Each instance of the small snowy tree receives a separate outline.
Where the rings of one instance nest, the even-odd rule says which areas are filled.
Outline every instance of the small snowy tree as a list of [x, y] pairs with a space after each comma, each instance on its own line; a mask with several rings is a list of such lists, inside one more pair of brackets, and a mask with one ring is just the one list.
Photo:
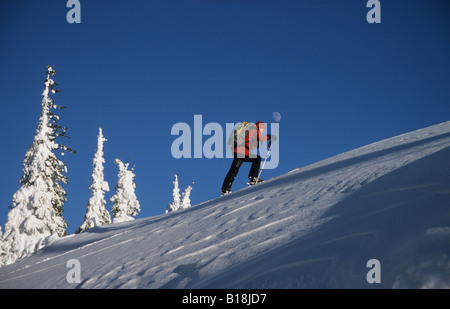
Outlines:
[[117, 159], [116, 158], [115, 162], [118, 166], [119, 170], [118, 175], [118, 179], [117, 183], [115, 187], [116, 192], [114, 196], [109, 200], [114, 203], [111, 210], [113, 214], [113, 222], [116, 223], [133, 220], [140, 210], [140, 205], [135, 194], [135, 187], [134, 179], [135, 175], [133, 172], [134, 167], [130, 170], [128, 170], [128, 163], [124, 164], [121, 160]]
[[97, 146], [93, 161], [92, 185], [88, 188], [93, 191], [87, 205], [87, 210], [82, 224], [75, 233], [80, 233], [86, 229], [105, 224], [111, 224], [111, 218], [109, 213], [105, 207], [106, 202], [104, 198], [105, 192], [109, 191], [109, 184], [104, 180], [103, 165], [105, 162], [103, 148], [103, 143], [108, 140], [103, 136], [101, 127], [99, 128], [99, 132], [97, 140]]
[[174, 187], [173, 188], [173, 198], [172, 203], [169, 204], [165, 212], [166, 213], [178, 210], [179, 209], [181, 204], [180, 191], [178, 181], [178, 177], [176, 173], [175, 176], [174, 174], [175, 179], [173, 182]]
[[192, 190], [192, 186], [190, 184], [184, 191], [182, 195], [182, 198], [181, 202], [180, 209], [185, 209], [191, 207], [191, 205], [190, 194]]
[[174, 185], [172, 194], [173, 198], [172, 202], [168, 205], [166, 210], [165, 213], [176, 211], [180, 209], [185, 209], [191, 206], [190, 194], [192, 189], [192, 186], [188, 186], [184, 191], [181, 197], [180, 192], [178, 179], [178, 175], [176, 174], [174, 175], [175, 179], [173, 182]]
[[21, 186], [13, 197], [13, 204], [9, 214], [2, 240], [6, 252], [2, 264], [10, 264], [41, 248], [45, 244], [49, 237], [60, 237], [65, 235], [67, 224], [63, 217], [63, 207], [66, 200], [66, 191], [62, 188], [61, 183], [67, 184], [67, 178], [62, 174], [68, 170], [62, 161], [58, 159], [53, 152], [60, 149], [63, 155], [65, 150], [74, 153], [71, 149], [61, 144], [56, 143], [55, 139], [59, 137], [66, 137], [66, 128], [58, 124], [60, 117], [50, 110], [55, 109], [62, 109], [66, 107], [56, 105], [54, 100], [49, 97], [50, 93], [54, 94], [61, 91], [54, 88], [56, 84], [51, 77], [57, 73], [48, 65], [47, 70], [47, 77], [44, 84], [45, 88], [42, 94], [41, 113], [33, 141], [26, 153], [24, 162], [23, 175], [20, 181]]

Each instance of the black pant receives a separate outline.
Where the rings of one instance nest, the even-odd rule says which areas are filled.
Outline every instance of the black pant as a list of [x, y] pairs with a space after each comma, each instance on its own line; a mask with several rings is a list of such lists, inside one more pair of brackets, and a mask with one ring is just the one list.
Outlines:
[[261, 158], [258, 154], [256, 157], [245, 157], [241, 158], [235, 157], [227, 174], [224, 180], [222, 188], [223, 193], [230, 191], [235, 178], [236, 177], [243, 162], [251, 162], [252, 164], [248, 177], [251, 178], [257, 178], [259, 171], [261, 162]]

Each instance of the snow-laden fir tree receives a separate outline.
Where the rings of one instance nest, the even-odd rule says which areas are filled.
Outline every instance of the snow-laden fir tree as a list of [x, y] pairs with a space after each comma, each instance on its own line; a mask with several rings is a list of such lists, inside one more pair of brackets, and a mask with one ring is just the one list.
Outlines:
[[57, 73], [48, 65], [44, 90], [42, 94], [41, 113], [33, 141], [26, 152], [24, 162], [23, 175], [20, 181], [21, 187], [13, 196], [11, 208], [2, 238], [3, 246], [7, 249], [1, 262], [5, 265], [12, 263], [44, 246], [50, 237], [60, 237], [65, 235], [67, 224], [63, 217], [63, 207], [66, 200], [66, 191], [62, 188], [61, 183], [67, 184], [67, 178], [62, 174], [68, 171], [64, 163], [57, 158], [54, 152], [59, 149], [63, 155], [65, 150], [74, 153], [70, 148], [56, 142], [57, 137], [66, 137], [66, 128], [58, 124], [59, 118], [52, 110], [66, 108], [56, 105], [50, 95], [60, 91], [54, 88], [56, 84], [52, 78]]
[[173, 186], [174, 185], [172, 194], [173, 198], [172, 202], [168, 205], [166, 210], [165, 213], [176, 211], [180, 209], [185, 209], [191, 206], [190, 194], [192, 189], [192, 186], [188, 186], [184, 191], [181, 197], [180, 192], [180, 191], [178, 179], [178, 175], [176, 174], [174, 175], [175, 179], [173, 182]]
[[104, 167], [105, 159], [104, 161], [103, 143], [108, 140], [103, 136], [101, 127], [99, 128], [99, 132], [97, 140], [97, 146], [93, 161], [92, 185], [88, 188], [91, 190], [91, 196], [87, 205], [87, 210], [82, 224], [75, 233], [80, 233], [86, 229], [105, 224], [111, 224], [111, 218], [109, 213], [105, 207], [106, 202], [104, 197], [106, 192], [109, 191], [109, 185], [104, 179]]
[[191, 205], [190, 194], [192, 190], [192, 186], [190, 184], [184, 191], [182, 195], [181, 203], [180, 208], [181, 209], [185, 209], [191, 207]]
[[173, 192], [172, 194], [173, 198], [172, 202], [168, 205], [166, 210], [165, 213], [166, 213], [178, 210], [180, 208], [181, 202], [179, 185], [178, 180], [178, 175], [176, 174], [174, 175], [175, 179], [173, 182], [174, 187], [173, 188]]
[[113, 223], [116, 223], [133, 220], [135, 219], [133, 217], [137, 215], [140, 210], [140, 205], [135, 194], [135, 186], [134, 179], [135, 175], [133, 172], [134, 168], [128, 171], [128, 163], [124, 164], [120, 159], [116, 159], [114, 164], [117, 164], [119, 169], [118, 174], [118, 180], [115, 189], [116, 193], [110, 200], [113, 204], [111, 211], [113, 215]]

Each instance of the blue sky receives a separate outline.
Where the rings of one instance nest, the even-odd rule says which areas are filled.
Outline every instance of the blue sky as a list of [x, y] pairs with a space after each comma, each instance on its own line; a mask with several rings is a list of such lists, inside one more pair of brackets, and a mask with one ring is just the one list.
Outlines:
[[[369, 24], [366, 20], [366, 0], [277, 0], [166, 0], [153, 1], [81, 0], [81, 24], [69, 24], [66, 20], [66, 0], [5, 0], [0, 3], [0, 74], [1, 122], [0, 226], [4, 226], [12, 197], [19, 187], [25, 151], [32, 141], [38, 120], [46, 66], [51, 64], [58, 73], [54, 78], [62, 92], [53, 98], [67, 109], [59, 113], [71, 139], [66, 143], [78, 152], [60, 157], [69, 168], [64, 218], [69, 222], [68, 232], [72, 233], [82, 222], [90, 192], [93, 158], [99, 126], [108, 140], [105, 144], [105, 176], [111, 189], [106, 198], [113, 196], [117, 175], [116, 158], [129, 162], [135, 169], [136, 194], [141, 204], [140, 218], [162, 214], [171, 200], [173, 173], [178, 173], [182, 190], [193, 181], [192, 205], [217, 197], [232, 159], [173, 159], [170, 149], [176, 137], [170, 134], [172, 126], [181, 121], [193, 126], [194, 114], [202, 114], [204, 126], [207, 122], [227, 123], [245, 121], [272, 122], [272, 112], [280, 112], [280, 159], [278, 169], [263, 171], [263, 178], [267, 179], [345, 151], [419, 128], [450, 120], [450, 26], [448, 1], [381, 0], [381, 24]], [[244, 187], [250, 165], [244, 164], [232, 189], [237, 190]]]

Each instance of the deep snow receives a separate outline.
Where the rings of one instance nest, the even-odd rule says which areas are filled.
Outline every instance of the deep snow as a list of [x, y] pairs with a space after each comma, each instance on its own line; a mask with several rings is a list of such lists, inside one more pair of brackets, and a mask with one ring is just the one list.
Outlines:
[[[55, 241], [40, 251], [18, 262], [0, 269], [0, 288], [450, 288], [450, 121], [362, 147], [291, 172], [258, 185], [192, 207], [188, 209], [158, 216], [94, 228], [77, 235], [70, 235]], [[366, 275], [371, 269], [366, 266], [369, 259], [377, 259], [380, 263], [381, 283], [367, 283]], [[68, 283], [66, 274], [72, 269], [66, 265], [71, 258], [80, 261], [80, 283]]]

